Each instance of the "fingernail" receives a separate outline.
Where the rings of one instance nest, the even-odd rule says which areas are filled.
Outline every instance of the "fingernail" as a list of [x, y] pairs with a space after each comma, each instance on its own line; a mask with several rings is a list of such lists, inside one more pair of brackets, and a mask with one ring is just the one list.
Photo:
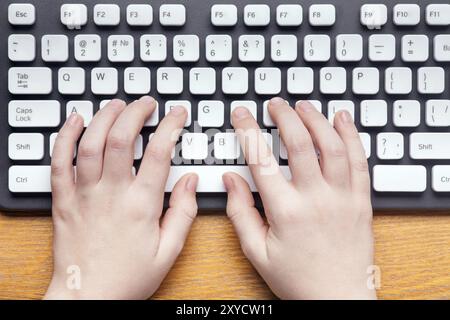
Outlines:
[[67, 123], [72, 126], [76, 124], [78, 120], [78, 114], [76, 113], [72, 113], [67, 120]]
[[297, 103], [297, 107], [301, 109], [303, 112], [307, 112], [314, 111], [315, 109], [312, 104], [306, 101], [301, 101]]
[[187, 191], [192, 192], [196, 192], [198, 183], [198, 176], [196, 174], [192, 174], [188, 179], [187, 184], [186, 182], [186, 187]]
[[237, 118], [238, 119], [243, 119], [249, 116], [249, 112], [247, 108], [243, 107], [237, 107], [233, 112], [233, 116]]
[[341, 111], [339, 116], [340, 116], [341, 121], [345, 124], [349, 124], [349, 123], [353, 122], [353, 120], [349, 112], [345, 110]]
[[234, 187], [234, 182], [231, 176], [227, 174], [224, 174], [222, 177], [223, 182], [225, 187], [227, 191], [231, 191]]
[[154, 99], [152, 97], [148, 96], [144, 96], [139, 100], [142, 102], [146, 104], [150, 104], [154, 102]]
[[171, 113], [178, 116], [179, 115], [185, 114], [186, 110], [184, 107], [180, 106], [175, 106], [171, 109]]
[[277, 106], [283, 105], [285, 102], [285, 100], [279, 97], [275, 97], [270, 100], [270, 104]]

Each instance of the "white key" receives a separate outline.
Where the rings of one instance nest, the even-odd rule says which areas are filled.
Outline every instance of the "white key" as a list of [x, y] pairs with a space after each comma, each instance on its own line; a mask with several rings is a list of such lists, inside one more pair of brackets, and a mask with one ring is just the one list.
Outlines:
[[361, 61], [363, 56], [363, 40], [361, 35], [355, 34], [341, 34], [336, 37], [336, 60], [343, 62], [347, 62], [351, 61], [353, 62], [357, 61]]
[[173, 57], [176, 62], [198, 62], [200, 55], [200, 43], [198, 35], [178, 35], [173, 38]]
[[32, 67], [28, 68], [24, 67], [14, 67], [9, 69], [8, 76], [8, 89], [11, 94], [20, 94], [27, 95], [31, 94], [44, 95], [50, 94], [52, 91], [52, 72], [50, 68], [44, 68]]
[[221, 101], [210, 101], [204, 100], [199, 102], [198, 109], [198, 124], [202, 127], [207, 127], [218, 128], [224, 126], [224, 103]]
[[208, 35], [205, 40], [206, 46], [206, 57], [207, 61], [212, 62], [227, 62], [231, 61], [232, 57], [232, 51], [233, 45], [232, 38], [228, 35]]
[[385, 89], [386, 93], [391, 94], [409, 94], [412, 90], [412, 71], [410, 68], [402, 67], [393, 67], [385, 69]]
[[59, 102], [54, 100], [14, 100], [9, 102], [8, 109], [8, 122], [11, 127], [55, 127], [59, 126], [61, 119], [60, 111], [61, 107]]
[[260, 95], [278, 95], [281, 91], [281, 70], [277, 68], [256, 68], [255, 71], [255, 92]]
[[117, 69], [113, 68], [94, 68], [91, 72], [91, 90], [93, 94], [100, 95], [113, 95], [117, 94], [118, 90], [118, 73]]
[[377, 155], [379, 159], [386, 160], [398, 160], [403, 158], [404, 154], [404, 138], [402, 134], [397, 132], [382, 132], [377, 135]]
[[329, 35], [306, 35], [304, 38], [304, 59], [308, 62], [325, 62], [330, 60], [331, 54], [331, 41]]
[[157, 89], [158, 93], [163, 94], [181, 94], [183, 91], [183, 69], [174, 67], [175, 68], [164, 68], [166, 67], [157, 69]]
[[170, 100], [172, 101], [167, 101], [165, 105], [165, 115], [167, 115], [174, 107], [179, 106], [184, 107], [187, 111], [188, 116], [185, 123], [185, 127], [189, 127], [191, 125], [192, 121], [192, 110], [191, 103], [190, 101], [182, 100]]
[[158, 35], [145, 35], [141, 36], [140, 41], [140, 56], [142, 61], [147, 62], [164, 62], [167, 58], [167, 40], [166, 36], [162, 35]]
[[360, 107], [360, 121], [362, 126], [367, 127], [381, 127], [386, 126], [388, 118], [387, 106], [387, 102], [383, 100], [362, 100]]
[[236, 5], [213, 5], [211, 8], [211, 22], [214, 26], [223, 27], [230, 27], [236, 25], [238, 21], [238, 11]]
[[69, 118], [72, 113], [76, 113], [81, 116], [84, 120], [84, 127], [87, 127], [91, 121], [93, 117], [93, 103], [90, 101], [69, 101], [66, 106], [66, 117]]
[[413, 4], [396, 4], [393, 9], [393, 16], [394, 24], [398, 26], [414, 26], [420, 24], [421, 16], [420, 9], [419, 5]]
[[120, 6], [113, 4], [98, 4], [94, 6], [94, 23], [99, 26], [116, 26], [120, 24]]
[[328, 4], [318, 4], [316, 5], [311, 5], [309, 11], [309, 22], [311, 26], [331, 26], [335, 24], [336, 18], [336, 9], [334, 5]]
[[140, 134], [139, 134], [135, 142], [134, 149], [134, 160], [138, 160], [142, 159], [143, 155], [143, 136]]
[[380, 81], [379, 70], [376, 68], [354, 68], [353, 71], [352, 90], [354, 94], [369, 95], [373, 95], [379, 93]]
[[101, 102], [99, 104], [99, 109], [103, 109], [110, 101], [111, 103], [111, 99], [103, 99], [105, 100], [101, 100]]
[[11, 160], [42, 160], [44, 156], [44, 136], [39, 133], [13, 133], [9, 135], [8, 142], [8, 155]]
[[314, 89], [314, 72], [312, 68], [306, 67], [294, 67], [288, 69], [287, 76], [287, 89], [290, 94], [311, 94]]
[[280, 135], [279, 140], [279, 153], [280, 159], [287, 160], [288, 160], [288, 152], [286, 147]]
[[394, 102], [393, 109], [393, 122], [395, 126], [400, 127], [416, 127], [420, 125], [421, 119], [421, 109], [420, 102], [415, 100], [398, 100]]
[[240, 146], [239, 142], [238, 137], [234, 132], [223, 132], [215, 134], [214, 139], [214, 154], [215, 158], [222, 160], [232, 160], [240, 158]]
[[[222, 178], [223, 174], [229, 172], [233, 172], [238, 174], [246, 180], [252, 192], [257, 192], [256, 184], [253, 181], [251, 173], [247, 166], [235, 166], [223, 165], [213, 166], [207, 165], [209, 166], [172, 166], [170, 172], [165, 189], [166, 192], [171, 192], [178, 181], [181, 177], [189, 173], [196, 173], [199, 177], [199, 183], [197, 187], [197, 192], [208, 193], [222, 193], [226, 191]], [[292, 178], [288, 166], [280, 166], [280, 169], [288, 181]]]
[[362, 132], [364, 133], [359, 133], [360, 138], [365, 152], [366, 157], [368, 160], [371, 156], [371, 139], [370, 134]]
[[349, 100], [333, 100], [328, 102], [328, 119], [332, 125], [333, 123], [334, 125], [334, 118], [337, 112], [344, 110], [348, 111], [352, 118], [354, 119], [355, 111], [355, 109], [354, 102]]
[[412, 133], [410, 136], [410, 157], [413, 159], [431, 159], [446, 160], [450, 159], [450, 133], [446, 132], [444, 133], [438, 132], [428, 132], [424, 133]]
[[257, 119], [257, 106], [256, 102], [247, 100], [248, 101], [232, 101], [230, 108], [230, 123], [233, 124], [231, 115], [236, 108], [239, 107], [243, 107], [247, 109], [254, 118], [256, 121]]
[[408, 62], [423, 62], [429, 59], [429, 40], [427, 36], [423, 35], [406, 35], [402, 37], [402, 60]]
[[77, 35], [74, 39], [74, 55], [76, 60], [80, 62], [95, 62], [100, 61], [102, 53], [101, 52], [101, 38], [97, 35]]
[[109, 61], [114, 62], [130, 62], [134, 60], [134, 37], [127, 35], [112, 35], [108, 37], [108, 57]]
[[140, 27], [152, 25], [153, 21], [153, 8], [151, 5], [143, 4], [131, 4], [127, 6], [127, 21], [128, 25], [133, 26], [140, 26]]
[[155, 109], [149, 119], [145, 122], [144, 126], [147, 127], [155, 127], [158, 125], [159, 121], [159, 104], [156, 100], [156, 105]]
[[35, 7], [31, 4], [21, 3], [13, 3], [8, 6], [8, 20], [11, 25], [32, 25], [35, 23], [36, 19]]
[[228, 94], [246, 94], [248, 91], [249, 82], [248, 77], [249, 79], [248, 70], [245, 68], [238, 68], [231, 67], [227, 68], [224, 68], [222, 72], [222, 89], [223, 93]]
[[267, 5], [246, 5], [244, 9], [244, 22], [246, 26], [265, 26], [269, 25], [270, 21], [270, 7]]
[[[53, 151], [57, 136], [58, 136], [58, 133], [56, 132], [51, 134], [50, 133], [49, 142], [49, 156], [52, 157], [53, 155]], [[75, 148], [74, 151], [73, 155], [73, 159], [75, 159], [77, 152], [77, 148]]]
[[449, 62], [450, 60], [450, 35], [442, 34], [434, 36], [434, 42], [433, 40], [434, 46], [434, 59], [439, 62]]
[[420, 165], [375, 165], [373, 169], [373, 187], [375, 191], [380, 192], [424, 192], [427, 187], [427, 172], [425, 167]]
[[88, 17], [86, 5], [82, 4], [63, 4], [60, 10], [61, 18], [61, 23], [66, 26], [70, 29], [81, 29], [81, 27], [87, 24], [87, 17]]
[[211, 68], [192, 68], [190, 71], [190, 83], [189, 81], [190, 89], [190, 93], [194, 95], [213, 95], [216, 91], [216, 74], [215, 69]]
[[182, 137], [182, 158], [190, 160], [203, 160], [207, 158], [208, 154], [208, 135], [203, 133], [185, 133]]
[[444, 92], [445, 88], [445, 70], [441, 67], [423, 67], [418, 69], [418, 79], [417, 77], [418, 92], [422, 94], [440, 94]]
[[[268, 106], [270, 102], [270, 100], [266, 100], [263, 104], [263, 123], [265, 127], [276, 127], [276, 126], [273, 120], [270, 115], [269, 111], [268, 110]], [[286, 102], [288, 103], [287, 100]]]
[[50, 181], [51, 173], [51, 166], [11, 166], [8, 171], [9, 183], [8, 182], [9, 191], [13, 193], [51, 193], [51, 185]]
[[396, 56], [396, 41], [394, 36], [390, 34], [377, 34], [369, 36], [369, 59], [372, 61], [393, 61]]
[[239, 37], [239, 60], [242, 62], [262, 62], [265, 57], [265, 40], [263, 36], [259, 35], [243, 35]]
[[448, 165], [437, 165], [432, 167], [432, 185], [433, 191], [438, 192], [450, 192], [450, 166]]
[[64, 62], [68, 61], [69, 57], [69, 41], [67, 35], [44, 35], [41, 40], [41, 53], [42, 59], [46, 62]]
[[301, 5], [279, 5], [276, 12], [277, 20], [277, 24], [281, 27], [297, 27], [301, 25], [303, 21], [303, 9]]
[[[322, 105], [321, 101], [317, 100], [308, 100], [308, 102], [312, 104], [316, 109], [318, 112], [322, 113]], [[301, 102], [302, 101], [300, 100], [295, 103], [297, 104]]]
[[428, 25], [435, 26], [446, 26], [450, 25], [450, 4], [429, 4], [426, 8], [426, 21]]
[[35, 60], [36, 56], [36, 43], [34, 35], [24, 34], [13, 34], [8, 37], [8, 57], [11, 61], [20, 62], [30, 62]]
[[428, 100], [426, 103], [426, 124], [431, 127], [450, 127], [450, 100]]
[[386, 5], [380, 4], [366, 4], [361, 7], [360, 14], [360, 20], [361, 24], [365, 26], [369, 29], [379, 29], [387, 23], [387, 9]]
[[124, 70], [124, 89], [127, 94], [136, 95], [145, 95], [149, 93], [151, 89], [151, 73], [150, 69], [138, 67], [134, 68], [131, 67]]
[[339, 67], [325, 67], [320, 69], [320, 92], [323, 94], [343, 94], [346, 90], [347, 81], [346, 76], [346, 72], [345, 68]]
[[298, 50], [297, 37], [293, 35], [274, 35], [271, 39], [271, 57], [272, 61], [277, 62], [293, 62], [297, 60]]
[[[171, 155], [171, 159], [174, 159], [176, 154], [176, 148], [175, 146], [172, 150]], [[155, 134], [156, 133], [151, 133], [149, 136], [148, 144], [149, 143], [150, 143]]]
[[82, 68], [60, 68], [58, 72], [58, 90], [61, 94], [66, 95], [81, 95], [85, 93], [85, 70]]
[[159, 17], [160, 15], [160, 21], [161, 25], [166, 26], [174, 26], [178, 27], [183, 26], [186, 22], [186, 9], [184, 5], [178, 4], [164, 4], [166, 5], [161, 5], [160, 10]]

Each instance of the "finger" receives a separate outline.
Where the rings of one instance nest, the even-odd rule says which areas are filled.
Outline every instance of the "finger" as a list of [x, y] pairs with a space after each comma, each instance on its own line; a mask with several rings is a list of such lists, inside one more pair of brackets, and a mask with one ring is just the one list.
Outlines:
[[194, 220], [197, 214], [197, 210], [196, 191], [199, 177], [195, 174], [187, 174], [180, 179], [175, 186], [172, 192], [170, 200], [170, 206], [162, 220], [161, 225], [160, 243], [157, 255], [161, 261], [172, 264], [181, 252]]
[[234, 110], [232, 114], [233, 125], [240, 142], [241, 148], [244, 154], [246, 161], [261, 197], [269, 203], [276, 204], [278, 200], [273, 191], [279, 189], [288, 188], [290, 185], [281, 172], [280, 168], [264, 138], [256, 121], [246, 108], [240, 107]]
[[164, 117], [152, 138], [147, 146], [137, 177], [137, 182], [146, 186], [151, 190], [153, 195], [159, 198], [163, 194], [170, 168], [171, 162], [171, 155], [187, 117], [187, 112], [185, 108], [180, 106], [174, 108]]
[[322, 177], [316, 153], [310, 134], [297, 114], [287, 103], [284, 99], [279, 98], [275, 98], [270, 101], [268, 108], [271, 117], [274, 121], [279, 131], [288, 153], [289, 165], [293, 179], [292, 180], [296, 186], [303, 187], [319, 181]]
[[51, 166], [51, 181], [52, 193], [55, 199], [62, 196], [68, 192], [72, 191], [75, 186], [75, 178], [73, 166], [73, 157], [75, 150], [77, 141], [79, 138], [83, 130], [83, 118], [74, 112], [67, 120], [59, 132], [55, 141], [52, 153]]
[[154, 99], [146, 96], [130, 104], [120, 115], [112, 127], [108, 135], [106, 145], [102, 178], [109, 182], [129, 181], [132, 177], [132, 168], [134, 160], [134, 149], [136, 140], [145, 122], [150, 116], [155, 109], [156, 104]]
[[254, 263], [260, 264], [267, 260], [266, 249], [266, 237], [268, 229], [263, 220], [260, 214], [254, 206], [254, 200], [247, 182], [241, 177], [234, 173], [226, 173], [223, 177], [223, 181], [227, 191], [228, 196], [227, 207], [227, 214], [231, 221], [238, 236], [245, 255]]
[[326, 181], [332, 185], [342, 187], [350, 187], [350, 179], [349, 166], [345, 146], [342, 140], [326, 118], [319, 112], [315, 109], [313, 105], [306, 101], [302, 101], [296, 105], [296, 111], [311, 134], [313, 140], [320, 151], [320, 164], [322, 169], [322, 173]]
[[370, 180], [367, 159], [365, 153], [359, 134], [350, 114], [346, 111], [339, 111], [335, 117], [335, 126], [338, 133], [342, 139], [346, 147], [350, 166], [351, 183], [354, 191], [357, 192], [362, 192], [365, 196], [370, 196]]
[[80, 142], [77, 157], [77, 182], [82, 185], [85, 184], [97, 183], [101, 178], [103, 166], [103, 159], [106, 139], [110, 130], [114, 123], [126, 106], [125, 102], [121, 100], [115, 99], [110, 102], [96, 114], [85, 132]]

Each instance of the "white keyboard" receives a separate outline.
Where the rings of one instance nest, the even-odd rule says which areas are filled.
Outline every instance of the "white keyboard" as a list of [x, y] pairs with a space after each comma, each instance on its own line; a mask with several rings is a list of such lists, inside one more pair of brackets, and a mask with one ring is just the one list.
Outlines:
[[211, 0], [165, 2], [132, 0], [26, 1], [16, 2], [7, 0], [0, 3], [0, 11], [4, 15], [0, 30], [2, 57], [0, 65], [6, 77], [1, 88], [0, 133], [0, 207], [10, 210], [40, 210], [50, 208], [49, 166], [56, 133], [66, 118], [73, 112], [80, 113], [88, 126], [95, 113], [114, 97], [130, 101], [142, 95], [153, 95], [159, 103], [157, 111], [146, 123], [135, 147], [136, 171], [146, 145], [159, 122], [174, 105], [183, 105], [189, 113], [184, 132], [173, 154], [173, 164], [166, 191], [170, 192], [175, 182], [186, 172], [197, 172], [200, 177], [200, 208], [225, 208], [225, 198], [221, 175], [228, 170], [240, 173], [256, 191], [230, 122], [230, 113], [238, 106], [247, 107], [260, 124], [286, 176], [290, 177], [287, 153], [267, 109], [267, 101], [274, 96], [282, 96], [292, 104], [299, 100], [308, 100], [332, 122], [336, 112], [345, 108], [354, 117], [371, 167], [374, 207], [378, 209], [391, 208], [449, 209], [450, 204], [450, 4], [444, 0], [426, 0], [416, 4], [392, 1], [335, 0], [325, 4], [312, 1], [266, 0], [246, 2], [233, 0], [217, 3]]

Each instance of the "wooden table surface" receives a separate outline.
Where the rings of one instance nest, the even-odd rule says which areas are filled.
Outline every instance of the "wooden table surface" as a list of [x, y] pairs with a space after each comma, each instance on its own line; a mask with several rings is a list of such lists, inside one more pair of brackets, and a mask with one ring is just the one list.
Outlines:
[[[450, 299], [450, 212], [442, 213], [376, 214], [374, 221], [376, 244], [376, 263], [381, 269], [381, 288], [378, 296], [383, 299]], [[226, 217], [218, 213], [211, 214], [201, 213], [194, 225], [184, 250], [173, 269], [154, 298], [161, 299], [271, 299], [273, 295], [242, 254], [232, 227]], [[43, 296], [51, 276], [52, 264], [51, 244], [52, 240], [52, 226], [50, 217], [26, 217], [8, 216], [0, 214], [0, 299], [39, 299]]]

